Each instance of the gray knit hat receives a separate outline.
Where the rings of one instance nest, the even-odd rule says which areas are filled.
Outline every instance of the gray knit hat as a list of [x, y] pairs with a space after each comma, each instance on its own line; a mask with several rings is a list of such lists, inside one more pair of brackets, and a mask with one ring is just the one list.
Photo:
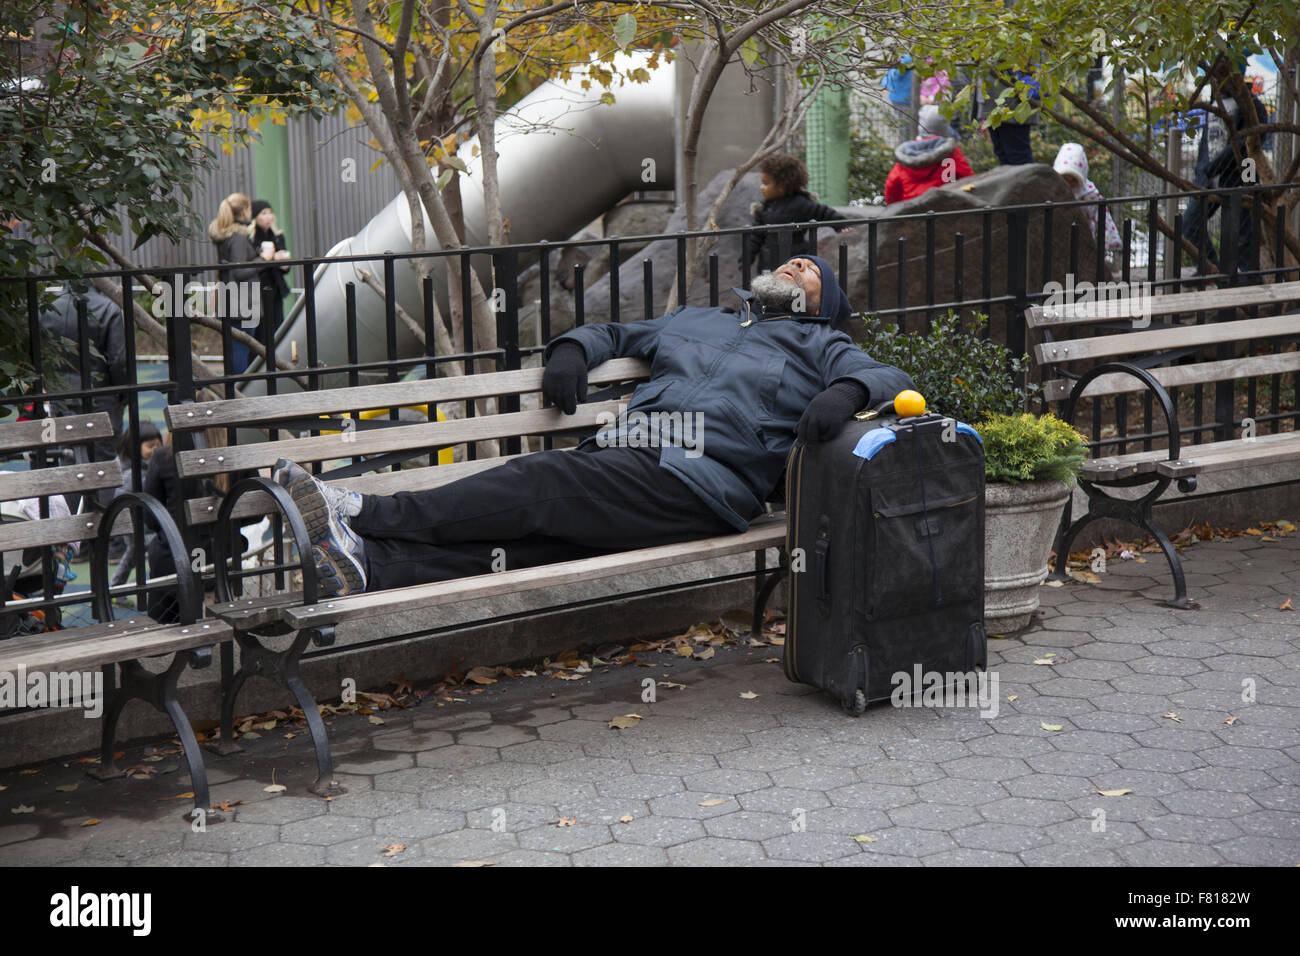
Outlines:
[[919, 135], [944, 136], [949, 138], [953, 135], [948, 121], [944, 117], [936, 104], [928, 104], [921, 107], [918, 116]]

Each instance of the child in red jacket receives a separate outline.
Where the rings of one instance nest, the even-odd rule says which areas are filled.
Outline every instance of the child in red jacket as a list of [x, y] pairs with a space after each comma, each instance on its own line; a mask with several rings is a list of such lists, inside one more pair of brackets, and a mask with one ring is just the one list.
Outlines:
[[973, 175], [973, 171], [960, 149], [949, 125], [935, 104], [923, 106], [918, 117], [921, 133], [917, 138], [900, 143], [895, 150], [896, 163], [887, 177], [884, 195], [887, 204], [904, 201], [920, 195], [932, 188]]

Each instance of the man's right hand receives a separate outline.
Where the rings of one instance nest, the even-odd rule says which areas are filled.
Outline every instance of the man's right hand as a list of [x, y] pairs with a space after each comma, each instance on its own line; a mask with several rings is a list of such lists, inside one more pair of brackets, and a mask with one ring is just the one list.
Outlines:
[[588, 374], [585, 350], [575, 342], [568, 341], [560, 344], [552, 351], [545, 367], [542, 384], [542, 392], [547, 403], [570, 415], [575, 413], [577, 405], [587, 398]]

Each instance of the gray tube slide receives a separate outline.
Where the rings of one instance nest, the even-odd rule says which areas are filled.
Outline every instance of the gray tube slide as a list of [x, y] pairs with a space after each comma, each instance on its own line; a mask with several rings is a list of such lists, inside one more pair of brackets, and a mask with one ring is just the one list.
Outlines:
[[[613, 89], [614, 103], [601, 102], [602, 90], [595, 84], [584, 92], [579, 74], [567, 83], [547, 81], [496, 123], [498, 166], [502, 208], [510, 223], [510, 239], [517, 243], [567, 239], [629, 193], [656, 184], [661, 188], [674, 182], [674, 66], [660, 66], [644, 84], [626, 83]], [[362, 283], [357, 271], [363, 268], [382, 283], [381, 260], [321, 264], [314, 272], [319, 360], [328, 366], [346, 365], [345, 283], [356, 284], [359, 359], [362, 363], [387, 359], [383, 300]], [[329, 257], [411, 251], [410, 212], [405, 196], [399, 194], [356, 235], [332, 247]], [[468, 246], [487, 244], [480, 157], [472, 156], [477, 140], [464, 144], [457, 153], [469, 169], [461, 188]], [[305, 365], [307, 353], [305, 301], [297, 302], [276, 334], [277, 355], [289, 362], [296, 342], [298, 365]], [[396, 300], [412, 317], [424, 314], [416, 273], [404, 261], [396, 265]], [[402, 322], [398, 322], [398, 356], [422, 355], [424, 351]], [[620, 56], [620, 70], [645, 66], [645, 57]], [[264, 394], [264, 382], [251, 382], [242, 390], [249, 395]], [[441, 298], [445, 298], [445, 279], [440, 269], [434, 273]], [[438, 248], [426, 218], [425, 228], [429, 248]], [[281, 391], [297, 388], [292, 380], [281, 379]], [[475, 268], [487, 268], [487, 257], [481, 257]], [[263, 365], [258, 358], [248, 371], [255, 372]]]

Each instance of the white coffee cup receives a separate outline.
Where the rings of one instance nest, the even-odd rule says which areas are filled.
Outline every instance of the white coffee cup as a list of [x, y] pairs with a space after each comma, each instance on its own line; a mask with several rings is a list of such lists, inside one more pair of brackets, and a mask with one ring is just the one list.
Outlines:
[[273, 256], [275, 251], [275, 242], [268, 240], [261, 243], [261, 255], [265, 258], [269, 258]]

